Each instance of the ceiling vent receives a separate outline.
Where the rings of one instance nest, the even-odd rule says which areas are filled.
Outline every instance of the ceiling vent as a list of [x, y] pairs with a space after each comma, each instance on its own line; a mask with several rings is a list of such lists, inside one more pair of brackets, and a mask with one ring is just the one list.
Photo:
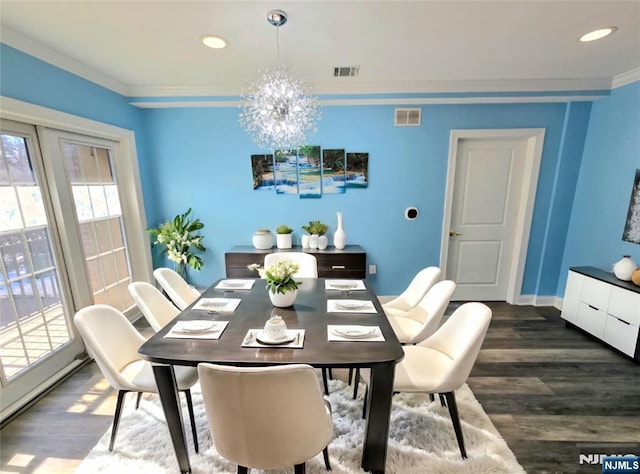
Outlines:
[[421, 126], [421, 108], [395, 108], [395, 126]]
[[333, 73], [333, 77], [357, 77], [359, 72], [359, 66], [344, 66], [342, 67], [334, 67]]

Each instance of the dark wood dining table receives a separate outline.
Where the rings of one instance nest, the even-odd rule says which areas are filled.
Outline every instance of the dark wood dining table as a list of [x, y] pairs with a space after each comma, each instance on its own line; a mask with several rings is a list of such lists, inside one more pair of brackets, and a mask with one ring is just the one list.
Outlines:
[[[183, 311], [170, 323], [144, 343], [139, 350], [140, 355], [153, 364], [153, 370], [180, 471], [186, 473], [191, 471], [173, 366], [195, 366], [203, 362], [239, 366], [264, 366], [282, 364], [305, 363], [317, 368], [370, 368], [371, 375], [368, 391], [369, 408], [367, 414], [361, 466], [367, 472], [384, 473], [385, 467], [395, 365], [403, 358], [404, 352], [388, 321], [374, 292], [365, 281], [366, 290], [335, 291], [325, 289], [325, 279], [302, 279], [295, 303], [291, 308], [275, 308], [271, 303], [263, 280], [257, 279], [250, 290], [218, 290], [215, 283], [205, 291], [200, 298], [240, 298], [240, 303], [233, 312], [211, 313], [193, 308], [197, 301]], [[267, 320], [275, 314], [282, 316], [289, 329], [305, 329], [304, 345], [302, 349], [269, 347], [259, 348], [241, 347], [248, 330], [262, 328]], [[164, 338], [178, 320], [210, 319], [230, 322], [219, 339]], [[385, 341], [328, 341], [327, 325], [379, 325]], [[377, 314], [327, 312], [327, 299], [355, 299], [373, 301]]]

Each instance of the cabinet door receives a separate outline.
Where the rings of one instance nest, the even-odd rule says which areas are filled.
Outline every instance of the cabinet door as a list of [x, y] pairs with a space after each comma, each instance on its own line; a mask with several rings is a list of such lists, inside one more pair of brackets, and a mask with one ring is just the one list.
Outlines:
[[585, 277], [583, 275], [570, 271], [568, 277], [563, 300], [561, 317], [566, 320], [576, 325], [580, 298]]
[[608, 315], [606, 321], [603, 340], [620, 351], [632, 357], [634, 356], [637, 338], [638, 338], [638, 327], [620, 320], [612, 315]]
[[585, 279], [580, 300], [589, 305], [605, 312], [607, 311], [612, 286], [609, 284], [593, 278], [585, 277]]
[[608, 311], [609, 314], [635, 326], [640, 326], [640, 294], [620, 288], [612, 288]]
[[602, 339], [603, 337], [607, 314], [603, 309], [599, 309], [586, 303], [582, 300], [579, 305], [577, 325], [586, 331], [599, 338]]

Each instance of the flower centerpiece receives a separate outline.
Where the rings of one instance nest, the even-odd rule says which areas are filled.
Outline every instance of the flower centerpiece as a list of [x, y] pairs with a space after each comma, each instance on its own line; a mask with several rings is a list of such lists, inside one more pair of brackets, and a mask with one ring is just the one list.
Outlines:
[[297, 291], [301, 282], [295, 280], [294, 275], [299, 269], [299, 265], [291, 260], [283, 260], [264, 269], [260, 264], [252, 264], [247, 266], [248, 269], [258, 272], [261, 278], [266, 279], [266, 287], [273, 305], [279, 307], [287, 307], [292, 306], [297, 295]]
[[163, 252], [166, 252], [169, 259], [174, 262], [175, 271], [181, 275], [186, 281], [187, 277], [187, 265], [196, 270], [200, 270], [203, 266], [203, 262], [200, 256], [196, 255], [194, 251], [204, 252], [206, 249], [202, 243], [204, 237], [196, 232], [203, 228], [204, 224], [198, 219], [191, 221], [189, 216], [192, 210], [190, 207], [185, 213], [177, 215], [173, 220], [162, 223], [158, 227], [147, 229], [156, 239], [152, 245], [165, 245]]

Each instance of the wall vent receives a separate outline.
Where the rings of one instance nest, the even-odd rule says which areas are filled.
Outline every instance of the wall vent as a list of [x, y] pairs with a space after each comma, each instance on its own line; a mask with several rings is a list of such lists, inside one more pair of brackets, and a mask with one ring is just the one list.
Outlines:
[[341, 67], [334, 67], [333, 72], [333, 77], [354, 77], [358, 76], [360, 66], [343, 66]]
[[421, 108], [395, 108], [395, 126], [421, 126]]

